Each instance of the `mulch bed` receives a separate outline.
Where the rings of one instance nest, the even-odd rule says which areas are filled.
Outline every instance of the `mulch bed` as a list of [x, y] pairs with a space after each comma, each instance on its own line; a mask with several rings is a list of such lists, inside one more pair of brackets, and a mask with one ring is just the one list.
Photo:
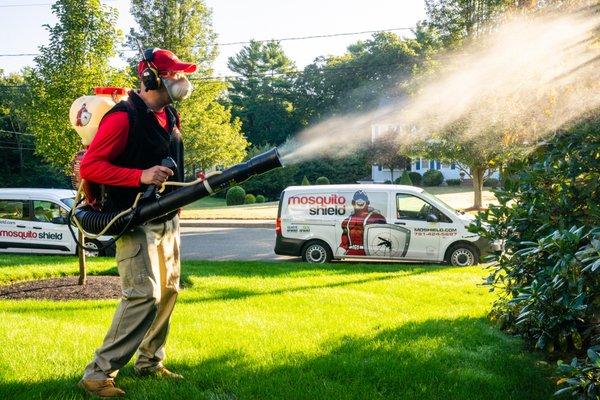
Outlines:
[[21, 282], [4, 286], [0, 286], [0, 299], [38, 299], [61, 300], [88, 299], [112, 299], [121, 297], [120, 277], [116, 276], [88, 276], [86, 285], [78, 285], [78, 276], [69, 277], [65, 277]]

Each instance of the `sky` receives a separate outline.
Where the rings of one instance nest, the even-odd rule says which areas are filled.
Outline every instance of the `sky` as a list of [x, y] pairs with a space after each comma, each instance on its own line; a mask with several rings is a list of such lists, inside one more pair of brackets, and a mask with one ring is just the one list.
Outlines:
[[[251, 39], [262, 40], [405, 28], [410, 28], [425, 17], [424, 0], [302, 0], [204, 0], [213, 12], [213, 29], [218, 36], [217, 43], [225, 43], [247, 41]], [[50, 10], [51, 0], [0, 0], [0, 54], [37, 53], [38, 46], [48, 44], [48, 34], [43, 25], [57, 23]], [[369, 38], [372, 34], [363, 34], [326, 38], [285, 41], [281, 43], [287, 55], [301, 68], [310, 63], [318, 56], [343, 54], [348, 45], [360, 40]], [[126, 33], [136, 24], [129, 12], [129, 0], [103, 0], [103, 3], [117, 8], [119, 12], [118, 26]], [[214, 65], [215, 75], [230, 75], [227, 65], [227, 58], [237, 53], [243, 45], [219, 46], [219, 55]], [[26, 66], [33, 64], [33, 56], [0, 57], [0, 68], [6, 73], [15, 72]], [[123, 66], [123, 61], [115, 59], [110, 62], [116, 66]], [[410, 36], [410, 30], [394, 31], [405, 36]]]

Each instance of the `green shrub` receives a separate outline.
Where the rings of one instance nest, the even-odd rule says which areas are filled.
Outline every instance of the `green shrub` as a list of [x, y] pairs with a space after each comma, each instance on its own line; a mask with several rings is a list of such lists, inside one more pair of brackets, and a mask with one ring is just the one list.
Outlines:
[[486, 187], [496, 188], [500, 186], [500, 182], [498, 179], [494, 178], [489, 178], [484, 181], [483, 186]]
[[310, 185], [310, 181], [308, 179], [306, 175], [304, 175], [302, 181], [301, 180], [301, 185], [306, 186]]
[[240, 205], [244, 204], [245, 200], [246, 192], [242, 187], [238, 186], [233, 186], [227, 191], [226, 196], [226, 202], [227, 206]]
[[412, 181], [410, 177], [409, 171], [404, 171], [401, 177], [397, 178], [395, 181], [396, 184], [403, 185], [413, 185]]
[[246, 194], [245, 197], [245, 204], [254, 204], [256, 201], [256, 197], [252, 194]]
[[421, 186], [422, 180], [422, 176], [421, 174], [417, 172], [411, 171], [410, 173], [409, 171], [409, 176], [413, 185], [417, 186]]
[[598, 205], [600, 197], [600, 167], [597, 156], [600, 152], [600, 114], [554, 136], [524, 160], [516, 161], [506, 166], [506, 176], [514, 176], [519, 178], [505, 180], [503, 186], [495, 191], [499, 205], [490, 204], [489, 209], [479, 214], [476, 228], [470, 228], [489, 240], [501, 240], [504, 244], [503, 252], [495, 256], [488, 282], [493, 289], [501, 292], [490, 314], [503, 330], [521, 336], [531, 347], [557, 354], [556, 358], [577, 356], [570, 364], [558, 364], [563, 377], [558, 383], [567, 385], [556, 394], [569, 393], [579, 399], [597, 399], [600, 382], [600, 362], [597, 349], [600, 344], [600, 211]]
[[266, 200], [266, 198], [262, 195], [257, 195], [256, 198], [256, 203], [264, 203]]
[[422, 180], [423, 186], [439, 186], [444, 180], [443, 175], [440, 171], [436, 170], [428, 170], [423, 174], [423, 178]]
[[461, 182], [461, 180], [459, 179], [447, 179], [446, 182], [448, 186], [460, 186]]
[[388, 180], [384, 181], [384, 184], [392, 184], [392, 181], [391, 180]]
[[321, 176], [317, 178], [315, 182], [318, 185], [329, 185], [330, 183], [329, 179], [328, 178], [324, 176]]

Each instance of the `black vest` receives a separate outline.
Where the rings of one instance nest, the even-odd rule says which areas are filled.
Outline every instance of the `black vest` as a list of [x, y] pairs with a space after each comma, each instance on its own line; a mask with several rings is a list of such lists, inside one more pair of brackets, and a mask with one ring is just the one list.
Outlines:
[[[113, 164], [122, 167], [140, 169], [146, 169], [160, 164], [163, 159], [171, 156], [178, 166], [175, 174], [168, 180], [183, 182], [184, 178], [183, 165], [183, 145], [180, 132], [177, 127], [179, 120], [177, 111], [171, 106], [165, 107], [168, 120], [168, 129], [166, 130], [160, 125], [152, 111], [146, 105], [136, 92], [130, 91], [128, 101], [121, 101], [108, 111], [106, 115], [119, 111], [127, 111], [129, 122], [129, 130], [127, 144], [122, 154], [112, 161]], [[123, 187], [104, 185], [105, 200], [102, 208], [106, 211], [112, 211], [123, 210], [131, 207], [137, 194], [146, 190], [147, 184], [139, 187]], [[163, 194], [176, 189], [172, 186], [167, 186]], [[169, 220], [175, 215], [176, 211], [168, 215]]]

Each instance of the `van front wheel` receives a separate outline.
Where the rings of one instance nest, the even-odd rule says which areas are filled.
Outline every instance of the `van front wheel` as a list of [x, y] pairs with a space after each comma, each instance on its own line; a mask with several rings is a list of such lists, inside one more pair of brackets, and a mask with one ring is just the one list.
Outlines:
[[307, 243], [304, 245], [302, 253], [302, 257], [305, 262], [312, 263], [325, 263], [331, 261], [332, 257], [332, 252], [328, 245], [324, 242], [319, 240], [315, 240]]
[[467, 244], [460, 243], [451, 247], [447, 253], [447, 257], [446, 261], [450, 264], [456, 266], [470, 266], [475, 265], [479, 263], [479, 255], [476, 249], [472, 246]]

